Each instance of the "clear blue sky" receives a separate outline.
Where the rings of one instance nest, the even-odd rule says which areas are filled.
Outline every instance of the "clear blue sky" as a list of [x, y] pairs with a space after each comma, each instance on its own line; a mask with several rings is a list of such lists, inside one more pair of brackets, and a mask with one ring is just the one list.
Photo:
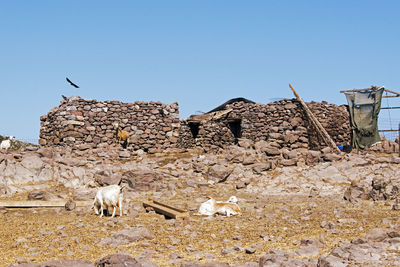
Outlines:
[[[293, 98], [287, 83], [291, 82], [305, 101], [326, 101], [337, 104], [345, 104], [345, 96], [339, 90], [368, 87], [373, 84], [382, 85], [389, 89], [400, 91], [400, 1], [236, 1], [232, 0], [196, 1], [152, 1], [0, 1], [0, 86], [1, 90], [0, 117], [0, 135], [15, 135], [17, 139], [37, 142], [40, 126], [39, 117], [60, 103], [62, 93], [67, 96], [78, 95], [86, 99], [117, 100], [125, 102], [144, 101], [178, 102], [180, 106], [180, 117], [185, 118], [197, 111], [208, 111], [233, 97], [244, 97], [260, 103], [267, 103], [276, 98]], [[81, 87], [76, 90], [65, 81], [66, 76]], [[392, 120], [397, 118], [392, 114]]]

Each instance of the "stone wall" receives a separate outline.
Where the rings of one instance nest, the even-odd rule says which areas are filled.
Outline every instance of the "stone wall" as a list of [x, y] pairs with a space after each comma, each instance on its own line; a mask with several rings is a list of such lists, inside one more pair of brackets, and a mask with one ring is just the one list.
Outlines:
[[[39, 144], [53, 146], [61, 145], [97, 147], [115, 142], [115, 130], [112, 123], [118, 122], [122, 129], [131, 134], [129, 148], [135, 150], [142, 149], [146, 151], [161, 151], [167, 148], [186, 148], [201, 147], [207, 150], [213, 150], [225, 147], [238, 142], [240, 137], [254, 141], [266, 140], [271, 147], [279, 149], [286, 148], [290, 150], [300, 148], [320, 150], [325, 144], [310, 123], [299, 103], [294, 99], [287, 99], [266, 104], [254, 103], [239, 101], [226, 105], [224, 109], [233, 109], [229, 113], [216, 120], [206, 120], [196, 124], [187, 120], [179, 121], [179, 108], [177, 103], [165, 104], [158, 102], [146, 102], [124, 103], [117, 101], [110, 101], [100, 102], [96, 100], [86, 100], [79, 97], [71, 97], [61, 101], [60, 105], [41, 117], [41, 124]], [[350, 131], [349, 116], [345, 106], [339, 106], [326, 103], [311, 102], [307, 104], [338, 146], [350, 144]]]
[[115, 130], [112, 123], [118, 122], [122, 129], [131, 134], [129, 146], [136, 150], [141, 149], [146, 151], [151, 150], [160, 150], [176, 146], [178, 140], [180, 124], [178, 103], [164, 104], [157, 102], [145, 102], [125, 103], [117, 101], [108, 101], [102, 102], [95, 100], [86, 100], [79, 97], [71, 97], [61, 101], [60, 106], [54, 108], [47, 114], [40, 118], [41, 124], [39, 144], [51, 146], [64, 145], [79, 145], [84, 144], [92, 147], [96, 147], [102, 144], [111, 144], [115, 143]]
[[[347, 107], [343, 105], [338, 106], [333, 104], [329, 104], [324, 101], [320, 102], [322, 103], [313, 101], [307, 104], [310, 109], [337, 145], [351, 145], [351, 128], [349, 115]], [[310, 141], [310, 149], [319, 149], [324, 142], [322, 141], [320, 136], [311, 126], [308, 120], [307, 121], [308, 133]]]
[[[286, 99], [266, 104], [238, 102], [227, 105], [226, 109], [232, 108], [233, 110], [225, 116], [217, 120], [204, 121], [199, 124], [195, 124], [187, 120], [181, 122], [181, 127], [179, 137], [179, 146], [187, 148], [197, 146], [207, 149], [216, 149], [237, 142], [238, 138], [242, 137], [254, 141], [266, 140], [272, 147], [293, 149], [302, 148], [319, 149], [325, 145], [315, 130], [310, 124], [303, 110], [297, 100], [293, 99]], [[346, 107], [325, 103], [310, 102], [308, 105], [331, 136], [337, 145], [347, 145], [351, 143], [349, 116]]]

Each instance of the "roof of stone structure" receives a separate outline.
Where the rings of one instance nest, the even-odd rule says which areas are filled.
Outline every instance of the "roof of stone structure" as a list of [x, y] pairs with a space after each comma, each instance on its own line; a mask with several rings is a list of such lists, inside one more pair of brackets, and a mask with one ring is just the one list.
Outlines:
[[208, 112], [206, 113], [210, 113], [218, 111], [225, 110], [227, 105], [232, 104], [238, 102], [252, 103], [255, 104], [255, 102], [247, 99], [245, 98], [240, 97], [238, 98], [234, 98], [227, 101], [219, 106]]
[[222, 117], [232, 111], [232, 109], [231, 108], [227, 109], [227, 105], [232, 104], [237, 102], [254, 103], [252, 104], [256, 103], [252, 101], [241, 97], [237, 98], [234, 98], [227, 101], [221, 105], [206, 113], [198, 115], [191, 115], [187, 120], [187, 121], [192, 122], [199, 122], [212, 120], [216, 120]]
[[225, 115], [231, 112], [234, 109], [229, 108], [229, 109], [222, 110], [213, 112], [211, 112], [199, 115], [190, 116], [187, 120], [188, 122], [197, 123], [208, 121], [215, 120], [222, 118]]

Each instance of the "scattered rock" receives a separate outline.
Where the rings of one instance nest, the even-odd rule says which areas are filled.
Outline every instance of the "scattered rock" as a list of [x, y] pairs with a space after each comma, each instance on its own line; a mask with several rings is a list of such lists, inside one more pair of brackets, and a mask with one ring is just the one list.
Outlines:
[[74, 201], [70, 200], [68, 200], [65, 205], [65, 209], [68, 211], [71, 211], [75, 209], [76, 205], [76, 203]]
[[142, 265], [135, 259], [127, 255], [121, 254], [112, 254], [114, 255], [109, 255], [102, 258], [96, 261], [94, 265], [97, 267], [123, 267], [127, 266], [132, 267], [142, 267]]
[[45, 201], [56, 200], [59, 199], [52, 194], [48, 192], [44, 191], [33, 191], [28, 194], [28, 200], [41, 200]]
[[146, 228], [142, 227], [138, 228], [133, 228], [129, 227], [117, 232], [110, 237], [107, 237], [100, 240], [99, 245], [104, 246], [110, 246], [115, 247], [128, 244], [132, 242], [136, 242], [140, 240], [147, 239], [153, 239], [155, 238], [153, 234]]

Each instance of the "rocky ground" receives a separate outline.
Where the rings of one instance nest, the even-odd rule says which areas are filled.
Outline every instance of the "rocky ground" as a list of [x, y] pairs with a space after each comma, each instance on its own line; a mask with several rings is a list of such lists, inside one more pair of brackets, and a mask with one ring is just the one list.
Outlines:
[[[175, 150], [153, 154], [107, 147], [91, 149], [82, 145], [79, 149], [26, 147], [22, 150], [0, 153], [0, 200], [53, 199], [92, 200], [98, 186], [120, 183], [126, 184], [124, 191], [125, 203], [123, 216], [98, 218], [90, 207], [78, 207], [68, 211], [64, 208], [0, 209], [0, 258], [1, 266], [84, 266], [116, 266], [117, 262], [129, 263], [133, 266], [384, 266], [400, 266], [400, 204], [398, 200], [399, 191], [400, 158], [394, 155], [367, 152], [336, 155], [326, 149], [322, 151], [273, 151], [264, 149], [261, 143], [251, 144], [242, 141], [239, 146], [234, 146], [219, 152], [206, 154], [198, 150], [183, 151]], [[232, 194], [238, 197], [242, 215], [230, 217], [217, 216], [203, 217], [195, 215], [200, 204], [210, 197], [226, 201]], [[189, 211], [190, 217], [174, 220], [143, 208], [143, 201], [155, 199]]]

